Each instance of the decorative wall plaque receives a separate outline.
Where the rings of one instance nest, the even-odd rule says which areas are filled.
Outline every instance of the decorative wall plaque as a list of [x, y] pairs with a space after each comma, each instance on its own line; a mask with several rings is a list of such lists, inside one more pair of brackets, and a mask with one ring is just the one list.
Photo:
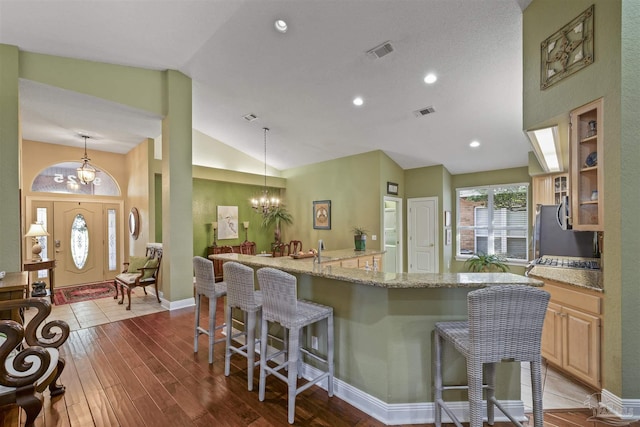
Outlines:
[[593, 63], [594, 59], [594, 5], [591, 5], [588, 9], [541, 43], [541, 91], [558, 82], [568, 76]]

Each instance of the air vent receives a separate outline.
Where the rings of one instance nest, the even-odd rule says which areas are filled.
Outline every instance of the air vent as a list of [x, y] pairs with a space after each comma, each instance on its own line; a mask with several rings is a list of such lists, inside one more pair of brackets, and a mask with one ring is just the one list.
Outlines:
[[435, 112], [435, 108], [433, 106], [430, 106], [414, 111], [415, 116], [417, 117], [421, 117]]
[[254, 114], [248, 114], [242, 117], [249, 122], [256, 120], [258, 117]]
[[383, 57], [394, 51], [393, 47], [389, 41], [387, 41], [380, 45], [375, 47], [367, 52], [368, 55], [378, 59]]

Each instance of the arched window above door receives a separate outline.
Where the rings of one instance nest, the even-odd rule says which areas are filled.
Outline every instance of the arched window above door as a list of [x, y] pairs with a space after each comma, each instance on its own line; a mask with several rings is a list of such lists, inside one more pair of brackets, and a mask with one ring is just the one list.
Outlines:
[[95, 179], [92, 183], [85, 184], [80, 181], [77, 175], [77, 170], [82, 164], [79, 162], [65, 162], [52, 165], [41, 171], [35, 178], [31, 187], [31, 191], [62, 194], [77, 194], [107, 196], [120, 196], [121, 194], [118, 184], [108, 173], [102, 170], [97, 170]]

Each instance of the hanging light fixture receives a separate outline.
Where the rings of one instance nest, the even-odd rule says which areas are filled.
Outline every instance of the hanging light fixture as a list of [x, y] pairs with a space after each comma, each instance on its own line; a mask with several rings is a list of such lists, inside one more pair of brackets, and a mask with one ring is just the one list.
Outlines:
[[90, 160], [87, 155], [87, 139], [91, 137], [85, 135], [81, 135], [84, 139], [84, 156], [82, 159], [83, 162], [81, 167], [77, 168], [77, 173], [78, 177], [83, 184], [88, 184], [94, 181], [96, 177], [96, 170], [89, 162]]
[[264, 185], [260, 198], [252, 198], [252, 206], [254, 210], [264, 215], [268, 214], [272, 210], [278, 207], [280, 203], [279, 199], [276, 197], [270, 197], [267, 188], [266, 182], [267, 176], [266, 172], [267, 166], [267, 134], [270, 128], [263, 128], [264, 134]]

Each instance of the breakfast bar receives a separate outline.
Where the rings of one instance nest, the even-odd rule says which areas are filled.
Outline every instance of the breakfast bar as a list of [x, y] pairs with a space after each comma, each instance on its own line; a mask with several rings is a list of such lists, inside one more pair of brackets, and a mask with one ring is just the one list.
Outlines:
[[[237, 254], [209, 255], [213, 260], [235, 261], [253, 268], [272, 267], [291, 273], [297, 277], [298, 297], [333, 307], [335, 335], [335, 370], [336, 394], [388, 424], [420, 422], [431, 419], [433, 407], [432, 378], [432, 341], [435, 322], [467, 319], [467, 292], [481, 287], [510, 284], [542, 286], [542, 281], [510, 273], [457, 273], [431, 274], [378, 272], [336, 266], [331, 252], [326, 251], [319, 265], [313, 258], [295, 259], [288, 257], [269, 258]], [[498, 369], [497, 397], [517, 412], [524, 413], [520, 397], [520, 366], [516, 364], [502, 364]], [[448, 366], [453, 368], [445, 373], [446, 380], [466, 383], [464, 360], [451, 349], [445, 348], [445, 356], [449, 358]], [[459, 401], [466, 401], [466, 394], [459, 393]], [[322, 335], [321, 329], [311, 333]]]

